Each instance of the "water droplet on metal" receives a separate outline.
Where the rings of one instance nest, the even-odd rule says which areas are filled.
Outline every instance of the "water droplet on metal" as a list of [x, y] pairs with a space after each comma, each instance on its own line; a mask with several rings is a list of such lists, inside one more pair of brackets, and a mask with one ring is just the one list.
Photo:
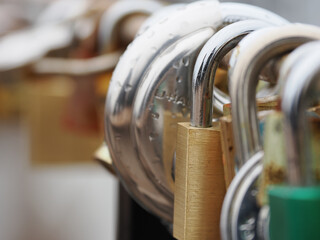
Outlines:
[[173, 65], [173, 68], [178, 69], [179, 69], [180, 65], [180, 64], [179, 60], [177, 63], [176, 61]]
[[166, 93], [166, 91], [163, 91], [158, 89], [156, 94], [155, 97], [155, 98], [159, 99], [163, 99], [165, 97]]
[[162, 19], [158, 22], [161, 24], [165, 23], [168, 19], [168, 17], [166, 17]]
[[157, 52], [157, 48], [156, 47], [152, 47], [151, 50], [152, 54], [153, 53]]
[[130, 84], [126, 84], [125, 86], [125, 90], [124, 88], [125, 92], [128, 92], [132, 90], [132, 85]]
[[188, 57], [184, 57], [182, 60], [182, 63], [186, 68], [189, 64], [189, 58]]
[[153, 113], [151, 113], [151, 117], [154, 119], [158, 119], [159, 117], [159, 113], [155, 112]]
[[159, 134], [155, 132], [151, 132], [149, 136], [149, 140], [151, 141], [155, 141], [159, 135], [157, 135]]
[[150, 110], [148, 111], [152, 111], [154, 106], [154, 104], [150, 104], [148, 108]]

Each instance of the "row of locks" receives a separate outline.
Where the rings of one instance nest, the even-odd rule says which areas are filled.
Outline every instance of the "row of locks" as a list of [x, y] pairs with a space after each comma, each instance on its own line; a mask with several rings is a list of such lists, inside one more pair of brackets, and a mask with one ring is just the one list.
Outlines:
[[[320, 76], [320, 27], [301, 24], [293, 24], [271, 12], [251, 5], [235, 3], [223, 3], [213, 0], [167, 5], [158, 1], [119, 1], [105, 9], [94, 6], [76, 15], [74, 11], [63, 19], [45, 26], [40, 24], [50, 20], [54, 6], [33, 22], [37, 27], [2, 37], [0, 44], [0, 65], [1, 77], [6, 74], [13, 78], [26, 72], [38, 75], [70, 75], [81, 88], [90, 91], [93, 78], [112, 69], [117, 64], [108, 90], [105, 109], [105, 138], [112, 160], [112, 165], [105, 165], [117, 175], [132, 197], [143, 207], [160, 218], [176, 239], [280, 239], [320, 239], [320, 190], [318, 186], [320, 180], [319, 113], [318, 95], [320, 88], [316, 81]], [[131, 42], [118, 62], [122, 47]], [[78, 107], [79, 103], [75, 101], [70, 109]]]
[[250, 5], [234, 3], [222, 3], [212, 0], [167, 6], [154, 13], [145, 23], [120, 59], [114, 71], [107, 95], [105, 110], [105, 139], [112, 157], [114, 170], [129, 193], [140, 205], [160, 218], [169, 228], [173, 226], [173, 236], [178, 239], [280, 239], [320, 239], [320, 189], [317, 185], [320, 179], [319, 119], [320, 40], [320, 28], [316, 26], [292, 23], [269, 11]]

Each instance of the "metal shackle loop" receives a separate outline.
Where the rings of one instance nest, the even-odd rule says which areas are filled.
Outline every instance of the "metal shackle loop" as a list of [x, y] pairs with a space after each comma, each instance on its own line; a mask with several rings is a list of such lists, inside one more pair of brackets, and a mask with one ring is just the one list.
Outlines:
[[[189, 121], [192, 74], [192, 67], [203, 44], [217, 31], [232, 21], [255, 18], [270, 22], [285, 23], [285, 20], [268, 11], [261, 8], [257, 8], [244, 4], [221, 4], [217, 1], [198, 1], [178, 8], [141, 32], [128, 47], [118, 63], [113, 75], [106, 99], [105, 112], [105, 137], [113, 160], [113, 164], [119, 177], [129, 192], [142, 206], [168, 222], [172, 222], [173, 202], [173, 193], [172, 186], [168, 182], [164, 168], [163, 152], [164, 146], [163, 138], [164, 114], [174, 115], [172, 110], [183, 112], [183, 116], [174, 118], [170, 126], [178, 121]], [[175, 146], [175, 140], [173, 136], [169, 145]], [[172, 162], [174, 153], [168, 157]], [[257, 10], [253, 15], [251, 9]], [[240, 7], [242, 11], [236, 11]]]
[[105, 52], [106, 48], [109, 48], [110, 46], [115, 44], [115, 31], [120, 22], [127, 17], [134, 14], [139, 14], [150, 15], [163, 7], [162, 3], [155, 1], [139, 0], [137, 1], [119, 1], [114, 3], [106, 10], [102, 16], [100, 21], [99, 32], [98, 37], [99, 35], [98, 43], [100, 52]]
[[210, 38], [204, 46], [199, 54], [195, 65], [193, 74], [192, 91], [191, 121], [191, 125], [195, 127], [200, 127], [204, 128], [212, 126], [213, 104], [213, 94], [215, 74], [219, 64], [223, 57], [239, 43], [243, 37], [254, 31], [271, 25], [272, 24], [257, 20], [245, 20], [226, 26]]
[[[140, 83], [149, 76], [151, 68], [162, 52], [169, 49], [173, 45], [179, 43], [179, 40], [191, 36], [200, 29], [207, 31], [212, 31], [203, 41], [210, 37], [213, 33], [214, 28], [222, 22], [222, 18], [220, 12], [220, 5], [218, 1], [202, 1], [189, 4], [177, 9], [140, 33], [128, 47], [116, 67], [112, 77], [106, 100], [105, 111], [105, 135], [107, 144], [109, 147], [115, 169], [121, 180], [129, 192], [142, 206], [158, 216], [168, 222], [172, 222], [173, 212], [173, 194], [159, 184], [160, 181], [154, 180], [153, 173], [146, 169], [147, 165], [141, 159], [141, 155], [147, 150], [139, 151], [143, 146], [135, 142], [135, 130], [132, 124], [132, 119], [135, 103], [139, 98], [135, 97], [141, 95], [138, 91]], [[142, 141], [149, 141], [155, 142], [156, 135], [147, 128], [147, 134], [142, 136]], [[186, 22], [190, 19], [193, 19], [190, 25], [186, 26]], [[147, 159], [155, 164], [155, 157]], [[197, 47], [195, 43], [193, 41], [193, 48]], [[151, 127], [147, 123], [144, 127]], [[147, 95], [147, 92], [143, 92], [142, 95]], [[160, 175], [163, 169], [158, 171]], [[149, 109], [149, 104], [145, 109]], [[157, 122], [161, 125], [161, 120]], [[147, 110], [147, 113], [152, 113]]]
[[259, 73], [265, 64], [273, 58], [291, 51], [302, 44], [315, 39], [320, 39], [320, 29], [314, 26], [302, 24], [291, 24], [289, 25], [259, 30], [249, 35], [241, 41], [236, 52], [233, 53], [230, 61], [229, 82], [232, 105], [232, 111], [233, 125], [235, 142], [237, 167], [239, 168], [251, 157], [262, 149], [262, 147], [258, 125], [255, 94]]
[[310, 186], [315, 184], [314, 176], [312, 173], [312, 161], [310, 149], [311, 144], [310, 129], [306, 112], [315, 99], [319, 99], [320, 93], [320, 54], [320, 41], [306, 44], [295, 50], [298, 52], [305, 52], [306, 54], [304, 58], [298, 59], [296, 63], [286, 78], [286, 84], [283, 89], [282, 94], [281, 109], [284, 114], [284, 130], [286, 142], [286, 152], [288, 160], [287, 164], [288, 168], [287, 175], [289, 184], [296, 186]]
[[[176, 41], [172, 41], [170, 47], [159, 49], [160, 54], [155, 58], [144, 76], [140, 78], [141, 83], [138, 89], [134, 100], [133, 117], [132, 122], [135, 132], [135, 138], [140, 158], [143, 166], [149, 174], [151, 180], [166, 194], [173, 197], [173, 192], [172, 188], [173, 182], [165, 176], [162, 166], [164, 165], [172, 167], [168, 162], [172, 162], [174, 153], [170, 154], [162, 154], [165, 152], [166, 144], [175, 150], [175, 136], [172, 136], [170, 144], [164, 142], [164, 133], [167, 126], [163, 123], [166, 114], [172, 115], [171, 128], [174, 122], [183, 121], [190, 121], [189, 115], [190, 111], [192, 74], [194, 63], [199, 51], [204, 43], [219, 29], [225, 26], [223, 18], [221, 22], [216, 21], [212, 28], [203, 28]], [[237, 7], [241, 7], [243, 11], [237, 16], [233, 15], [234, 21], [245, 18], [247, 9], [251, 10], [252, 6], [241, 4], [227, 4], [226, 11]], [[285, 20], [274, 20], [269, 12], [259, 8], [261, 19], [271, 24], [280, 25], [287, 21]], [[220, 10], [216, 10], [221, 14], [227, 15]], [[219, 4], [220, 8], [224, 4]], [[199, 4], [203, 6], [204, 2]], [[166, 30], [170, 29], [170, 25]]]

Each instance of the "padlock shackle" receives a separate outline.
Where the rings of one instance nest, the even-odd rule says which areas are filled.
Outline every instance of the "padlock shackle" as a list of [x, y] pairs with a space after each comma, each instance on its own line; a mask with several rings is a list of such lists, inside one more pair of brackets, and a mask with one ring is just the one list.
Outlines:
[[272, 25], [263, 21], [255, 20], [246, 20], [231, 24], [225, 27], [211, 37], [204, 46], [199, 54], [195, 64], [193, 75], [192, 88], [191, 124], [191, 126], [204, 128], [212, 126], [213, 106], [213, 102], [216, 100], [213, 98], [215, 75], [219, 64], [224, 56], [230, 51], [248, 34], [256, 30]]
[[256, 87], [258, 83], [258, 75], [267, 62], [275, 57], [288, 53], [300, 45], [312, 40], [320, 39], [320, 30], [318, 27], [302, 24], [291, 24], [289, 25], [259, 30], [251, 34], [245, 38], [239, 43], [237, 51], [233, 53], [230, 60], [229, 79], [230, 92], [232, 103], [232, 107], [233, 129], [237, 129], [234, 133], [236, 152], [236, 162], [238, 169], [257, 152], [261, 150], [262, 146], [258, 124], [256, 105]]
[[289, 184], [295, 186], [310, 186], [315, 185], [315, 178], [312, 167], [312, 154], [310, 150], [311, 143], [310, 130], [310, 124], [308, 124], [307, 109], [311, 105], [313, 101], [319, 99], [320, 93], [320, 86], [319, 82], [320, 76], [320, 41], [303, 45], [297, 51], [304, 51], [308, 55], [303, 58], [298, 59], [296, 63], [287, 76], [285, 85], [282, 94], [281, 109], [284, 114], [284, 130], [286, 142], [287, 166], [288, 166], [287, 175]]
[[163, 3], [155, 1], [140, 0], [138, 1], [118, 1], [114, 3], [108, 8], [106, 10], [101, 17], [99, 24], [98, 35], [98, 42], [99, 52], [102, 54], [109, 50], [116, 50], [114, 49], [117, 39], [115, 33], [118, 26], [122, 20], [131, 15], [138, 14], [142, 14], [148, 16], [155, 12], [164, 7]]

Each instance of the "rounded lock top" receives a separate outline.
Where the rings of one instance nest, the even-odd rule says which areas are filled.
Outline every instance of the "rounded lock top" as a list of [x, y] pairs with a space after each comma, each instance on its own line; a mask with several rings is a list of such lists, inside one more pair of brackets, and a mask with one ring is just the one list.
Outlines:
[[214, 80], [216, 71], [220, 62], [224, 56], [238, 44], [241, 40], [244, 37], [251, 32], [264, 27], [271, 26], [271, 24], [263, 21], [255, 20], [245, 20], [230, 25], [223, 28], [210, 38], [204, 46], [199, 54], [194, 68], [192, 86], [192, 97], [191, 120], [191, 125], [195, 127], [208, 127], [212, 126], [212, 114], [213, 108], [212, 104], [215, 99], [213, 99]]
[[104, 13], [101, 18], [99, 28], [98, 38], [100, 52], [105, 52], [107, 48], [114, 47], [116, 39], [114, 35], [115, 35], [115, 31], [121, 21], [127, 17], [134, 14], [139, 14], [150, 15], [163, 7], [163, 4], [157, 1], [140, 0], [138, 1], [118, 1], [111, 5]]
[[[147, 94], [146, 92], [135, 94], [141, 81], [153, 73], [150, 69], [156, 62], [160, 62], [161, 53], [170, 53], [171, 50], [176, 51], [180, 51], [180, 43], [182, 42], [181, 47], [188, 47], [186, 51], [182, 49], [183, 57], [192, 53], [206, 40], [213, 34], [213, 29], [222, 22], [218, 1], [201, 1], [184, 6], [170, 13], [168, 17], [161, 20], [148, 28], [138, 36], [127, 49], [120, 60], [114, 72], [106, 101], [106, 116], [105, 124], [106, 140], [109, 146], [115, 168], [120, 178], [131, 194], [142, 206], [169, 222], [172, 222], [173, 210], [173, 196], [164, 188], [159, 183], [167, 182], [160, 178], [154, 180], [154, 172], [146, 171], [141, 160], [141, 147], [147, 151], [148, 147], [135, 142], [135, 137], [134, 130], [131, 123], [132, 119], [133, 108], [136, 104], [136, 99]], [[158, 146], [157, 141], [161, 140], [161, 135], [154, 131], [149, 131], [151, 126], [145, 123], [145, 127], [149, 128], [144, 136], [147, 143]], [[156, 126], [161, 127], [161, 121], [154, 109], [159, 106], [149, 104], [144, 109], [152, 119], [154, 119]], [[172, 73], [186, 71], [182, 68], [189, 62], [185, 61], [184, 65], [180, 65], [179, 54], [175, 52], [179, 61], [173, 63], [167, 68], [171, 69]], [[152, 165], [157, 165], [159, 174], [163, 171], [161, 160], [153, 155], [150, 159]], [[161, 99], [161, 91], [157, 96]], [[163, 64], [169, 61], [162, 61]], [[177, 57], [170, 54], [169, 56]], [[170, 79], [173, 79], [172, 74]]]
[[265, 29], [254, 32], [242, 40], [233, 54], [230, 60], [230, 71], [229, 75], [232, 105], [233, 129], [237, 129], [234, 133], [236, 152], [237, 167], [240, 168], [249, 158], [262, 149], [256, 111], [255, 93], [258, 80], [258, 75], [264, 65], [271, 59], [282, 54], [286, 54], [298, 46], [308, 41], [319, 39], [320, 35], [320, 29], [314, 26], [301, 24], [290, 24], [290, 25]]
[[[226, 16], [220, 8], [225, 4], [220, 4], [216, 1], [200, 1], [180, 7], [148, 28], [138, 36], [127, 49], [115, 69], [107, 96], [105, 126], [106, 138], [113, 160], [114, 165], [121, 179], [131, 194], [143, 206], [167, 221], [172, 221], [173, 196], [173, 182], [171, 176], [172, 161], [175, 149], [175, 130], [177, 121], [189, 121], [192, 68], [198, 53], [203, 44], [212, 36], [215, 31], [227, 24], [223, 21]], [[251, 6], [243, 4], [229, 4], [224, 9], [235, 8], [241, 6], [251, 10]], [[259, 8], [259, 17], [264, 19], [269, 12]], [[240, 20], [246, 17], [246, 11], [242, 11], [234, 21]], [[273, 21], [271, 16], [267, 21]], [[170, 177], [165, 172], [169, 172]]]
[[304, 185], [314, 185], [315, 183], [314, 175], [312, 169], [311, 146], [310, 128], [309, 128], [307, 119], [307, 109], [314, 101], [319, 99], [320, 91], [320, 86], [319, 82], [320, 74], [320, 58], [319, 54], [320, 50], [320, 41], [303, 45], [294, 52], [292, 58], [296, 54], [300, 55], [303, 51], [306, 57], [298, 59], [289, 73], [286, 78], [286, 83], [283, 89], [282, 96], [281, 108], [284, 114], [284, 130], [286, 142], [286, 151], [288, 159], [288, 172], [287, 170], [289, 184], [297, 186]]

